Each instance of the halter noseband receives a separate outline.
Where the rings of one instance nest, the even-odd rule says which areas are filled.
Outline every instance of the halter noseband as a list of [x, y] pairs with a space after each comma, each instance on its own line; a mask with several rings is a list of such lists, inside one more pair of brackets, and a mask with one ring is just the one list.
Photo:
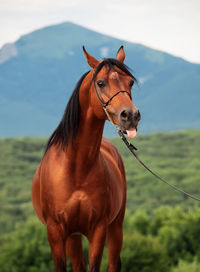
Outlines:
[[132, 101], [132, 97], [131, 95], [128, 91], [124, 90], [121, 90], [115, 93], [112, 97], [107, 100], [108, 101], [104, 103], [100, 97], [99, 95], [94, 81], [92, 82], [94, 82], [94, 86], [97, 97], [101, 104], [103, 108], [106, 108], [113, 98], [119, 94], [120, 93], [127, 93], [129, 96]]

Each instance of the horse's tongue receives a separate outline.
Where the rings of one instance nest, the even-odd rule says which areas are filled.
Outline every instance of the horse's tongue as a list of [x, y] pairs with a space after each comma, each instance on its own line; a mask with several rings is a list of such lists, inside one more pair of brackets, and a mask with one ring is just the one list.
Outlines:
[[137, 134], [136, 129], [132, 129], [134, 130], [126, 130], [127, 134], [129, 138], [135, 138]]

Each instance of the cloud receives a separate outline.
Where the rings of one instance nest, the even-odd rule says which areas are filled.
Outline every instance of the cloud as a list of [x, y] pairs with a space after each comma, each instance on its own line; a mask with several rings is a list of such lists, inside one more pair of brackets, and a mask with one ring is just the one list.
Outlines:
[[32, 1], [28, 0], [1, 0], [0, 6], [1, 8], [1, 12], [32, 12], [44, 10], [45, 11], [50, 10], [57, 7], [60, 8], [68, 8], [74, 6], [75, 6], [80, 3], [80, 0], [61, 0], [57, 1], [53, 0], [36, 0]]

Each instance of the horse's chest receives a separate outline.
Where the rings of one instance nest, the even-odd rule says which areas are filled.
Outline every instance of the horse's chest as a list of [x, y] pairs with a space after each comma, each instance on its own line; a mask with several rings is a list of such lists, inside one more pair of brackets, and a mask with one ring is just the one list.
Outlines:
[[114, 176], [105, 171], [105, 167], [96, 166], [88, 172], [80, 171], [66, 171], [62, 180], [59, 180], [56, 185], [57, 191], [55, 204], [57, 203], [57, 213], [61, 215], [66, 223], [71, 222], [72, 232], [79, 231], [86, 233], [90, 227], [100, 220], [107, 220], [108, 223], [112, 222], [119, 212], [122, 206], [123, 198], [123, 183], [118, 172]]
[[103, 218], [106, 219], [109, 223], [113, 221], [118, 214], [123, 205], [124, 195], [124, 188], [123, 183], [120, 179], [116, 178], [117, 179], [111, 179], [107, 176], [96, 175], [95, 177], [89, 177], [84, 180], [86, 181], [82, 183], [81, 190], [74, 192], [73, 196], [75, 195], [80, 204], [81, 209], [79, 211], [79, 215], [81, 218], [84, 214], [84, 218], [90, 221], [95, 222], [95, 221]]

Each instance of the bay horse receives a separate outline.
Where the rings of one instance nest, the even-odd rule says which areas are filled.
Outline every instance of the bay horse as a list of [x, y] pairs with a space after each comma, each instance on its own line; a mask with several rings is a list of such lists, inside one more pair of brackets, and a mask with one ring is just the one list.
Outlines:
[[92, 69], [81, 77], [68, 103], [62, 119], [60, 123], [49, 139], [44, 156], [34, 176], [32, 186], [32, 200], [34, 209], [38, 217], [47, 227], [47, 233], [56, 272], [66, 272], [66, 253], [70, 259], [75, 272], [86, 271], [86, 266], [82, 250], [82, 235], [87, 237], [89, 244], [89, 272], [99, 272], [105, 241], [107, 242], [109, 262], [108, 267], [108, 272], [115, 272], [120, 271], [121, 264], [120, 259], [120, 252], [122, 247], [123, 233], [123, 224], [126, 202], [126, 183], [125, 172], [122, 160], [116, 148], [109, 141], [102, 137], [104, 125], [107, 117], [102, 107], [106, 107], [114, 123], [131, 137], [135, 137], [140, 115], [139, 111], [132, 102], [131, 89], [135, 79], [128, 68], [124, 63], [125, 53], [122, 45], [117, 53], [116, 58], [107, 58], [99, 61], [83, 49], [86, 60]]

